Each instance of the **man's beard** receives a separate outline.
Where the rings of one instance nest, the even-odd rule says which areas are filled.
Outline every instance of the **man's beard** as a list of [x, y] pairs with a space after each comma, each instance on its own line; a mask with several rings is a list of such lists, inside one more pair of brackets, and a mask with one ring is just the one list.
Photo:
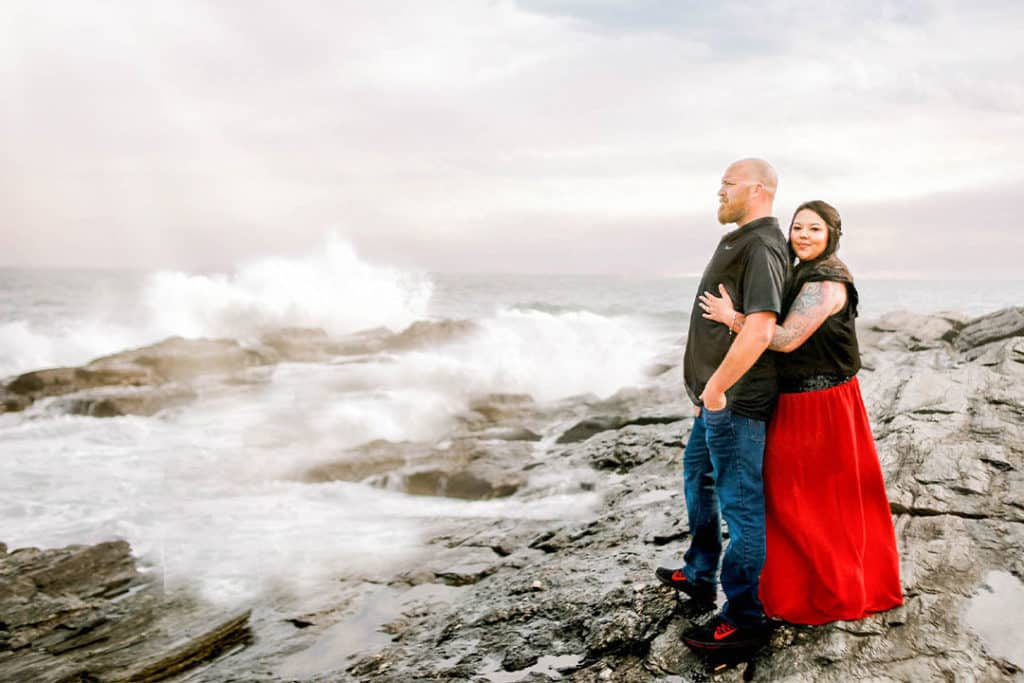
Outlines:
[[742, 219], [746, 212], [746, 207], [743, 203], [732, 202], [725, 204], [720, 204], [718, 211], [718, 219], [720, 224], [724, 225], [737, 222]]

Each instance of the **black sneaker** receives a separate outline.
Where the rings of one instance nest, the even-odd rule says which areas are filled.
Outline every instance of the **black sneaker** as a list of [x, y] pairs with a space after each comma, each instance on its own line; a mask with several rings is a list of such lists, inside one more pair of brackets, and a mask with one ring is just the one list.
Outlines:
[[770, 622], [754, 627], [739, 627], [726, 620], [720, 614], [705, 625], [693, 629], [683, 633], [682, 640], [688, 645], [696, 650], [709, 651], [744, 649], [753, 649], [766, 643], [770, 637], [772, 628]]
[[657, 579], [664, 585], [677, 589], [699, 603], [714, 606], [716, 602], [716, 589], [713, 584], [692, 582], [688, 580], [681, 569], [673, 569], [662, 567], [658, 567], [655, 572]]

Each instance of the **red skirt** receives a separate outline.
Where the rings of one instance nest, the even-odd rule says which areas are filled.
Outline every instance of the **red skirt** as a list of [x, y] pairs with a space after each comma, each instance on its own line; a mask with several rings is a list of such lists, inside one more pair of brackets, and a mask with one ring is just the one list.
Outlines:
[[760, 595], [766, 615], [793, 623], [818, 624], [839, 620], [853, 620], [903, 604], [896, 540], [882, 473], [858, 381], [857, 377], [842, 385], [818, 391], [782, 395], [768, 429], [764, 468], [767, 543], [766, 560], [760, 581]]

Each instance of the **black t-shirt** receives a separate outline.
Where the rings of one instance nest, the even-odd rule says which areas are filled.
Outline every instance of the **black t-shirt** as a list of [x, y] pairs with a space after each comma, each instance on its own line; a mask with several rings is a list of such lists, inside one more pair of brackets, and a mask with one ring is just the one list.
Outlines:
[[[704, 272], [692, 305], [687, 342], [684, 357], [684, 374], [688, 395], [695, 405], [701, 405], [699, 398], [707, 382], [723, 360], [733, 340], [726, 325], [703, 318], [696, 297], [706, 290], [718, 296], [718, 284], [724, 284], [737, 311], [746, 314], [769, 311], [777, 314], [781, 313], [783, 295], [791, 269], [787, 243], [775, 217], [765, 217], [751, 222], [724, 235]], [[765, 352], [747, 372], [726, 393], [728, 403], [736, 414], [765, 421], [769, 418], [778, 394], [777, 377], [773, 354]]]

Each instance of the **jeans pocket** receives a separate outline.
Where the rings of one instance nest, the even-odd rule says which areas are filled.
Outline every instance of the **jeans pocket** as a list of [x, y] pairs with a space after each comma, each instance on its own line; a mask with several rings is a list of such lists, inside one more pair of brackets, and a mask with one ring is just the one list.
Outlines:
[[705, 409], [703, 413], [709, 446], [712, 441], [720, 441], [723, 437], [731, 440], [735, 439], [735, 431], [734, 420], [731, 408], [729, 405], [719, 410], [711, 410]]
[[727, 421], [731, 421], [731, 406], [727, 404], [726, 406], [718, 410], [713, 410], [706, 407], [702, 408], [702, 414], [704, 415], [706, 423], [711, 422], [709, 423], [721, 424]]
[[753, 419], [747, 419], [747, 427], [750, 440], [761, 445], [765, 442], [766, 434], [766, 427], [765, 422]]

